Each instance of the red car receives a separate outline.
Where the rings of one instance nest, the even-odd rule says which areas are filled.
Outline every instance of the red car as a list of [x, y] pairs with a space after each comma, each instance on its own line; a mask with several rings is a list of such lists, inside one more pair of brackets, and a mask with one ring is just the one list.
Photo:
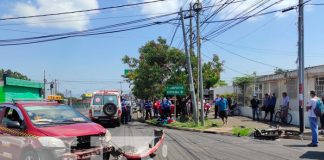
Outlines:
[[92, 122], [86, 117], [70, 107], [66, 105], [59, 104], [55, 102], [35, 101], [34, 102], [20, 101], [20, 102], [0, 104], [0, 159], [29, 160], [74, 160], [89, 159], [94, 157], [106, 159], [109, 159], [110, 154], [118, 155], [122, 155], [129, 159], [136, 158], [142, 158], [143, 155], [147, 156], [155, 152], [164, 139], [164, 134], [162, 133], [156, 140], [156, 145], [146, 152], [146, 154], [136, 155], [127, 155], [120, 151], [116, 151], [110, 142], [111, 138], [110, 132], [100, 125]]

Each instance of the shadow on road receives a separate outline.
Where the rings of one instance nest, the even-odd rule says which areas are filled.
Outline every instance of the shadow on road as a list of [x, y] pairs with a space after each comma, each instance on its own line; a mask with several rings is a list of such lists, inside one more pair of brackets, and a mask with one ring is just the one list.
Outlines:
[[302, 159], [313, 159], [320, 160], [324, 160], [324, 152], [314, 151], [309, 151], [307, 152], [300, 157]]
[[286, 147], [296, 148], [303, 147], [303, 148], [308, 146], [306, 145], [283, 145]]

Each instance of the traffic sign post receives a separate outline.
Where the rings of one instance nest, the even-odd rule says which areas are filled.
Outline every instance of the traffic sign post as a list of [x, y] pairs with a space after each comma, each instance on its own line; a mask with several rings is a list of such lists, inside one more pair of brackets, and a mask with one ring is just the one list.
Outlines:
[[167, 86], [166, 89], [166, 95], [175, 96], [174, 112], [174, 118], [176, 121], [176, 106], [177, 98], [176, 96], [181, 96], [185, 95], [185, 89], [183, 85], [169, 85], [171, 86]]
[[166, 95], [177, 96], [181, 96], [185, 95], [185, 90], [183, 85], [169, 85], [171, 86], [167, 86], [166, 89]]

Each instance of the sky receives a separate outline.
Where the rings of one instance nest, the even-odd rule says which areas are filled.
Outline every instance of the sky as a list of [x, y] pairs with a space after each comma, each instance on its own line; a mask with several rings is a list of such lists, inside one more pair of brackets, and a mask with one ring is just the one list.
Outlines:
[[[91, 92], [101, 89], [122, 89], [126, 92], [130, 91], [129, 84], [123, 82], [122, 75], [127, 66], [121, 63], [121, 58], [125, 55], [139, 57], [138, 49], [148, 41], [156, 40], [159, 35], [167, 39], [169, 44], [177, 24], [171, 24], [158, 25], [142, 29], [118, 33], [87, 37], [81, 37], [28, 45], [12, 46], [0, 46], [0, 68], [9, 69], [21, 72], [36, 81], [42, 81], [44, 69], [47, 81], [57, 80], [59, 84], [59, 91], [65, 93], [65, 89], [72, 90], [73, 96], [78, 96], [85, 92]], [[275, 67], [286, 69], [296, 69], [297, 49], [297, 10], [292, 10], [288, 12], [272, 14], [252, 18], [236, 26], [213, 39], [203, 40], [202, 46], [203, 60], [208, 62], [213, 54], [217, 54], [224, 62], [225, 71], [221, 74], [221, 78], [231, 84], [234, 77], [241, 76], [255, 72], [259, 75], [270, 74], [274, 72]], [[190, 0], [167, 0], [162, 2], [146, 5], [99, 11], [56, 16], [0, 21], [0, 40], [29, 37], [77, 31], [159, 15], [178, 11], [182, 5], [187, 10]], [[98, 8], [142, 2], [147, 2], [152, 0], [30, 0], [0, 0], [0, 17], [3, 18], [45, 14]], [[323, 64], [324, 36], [324, 6], [316, 6], [306, 5], [305, 10], [305, 67]], [[222, 20], [231, 18], [253, 5], [260, 0], [248, 0], [232, 4], [217, 14], [212, 20]], [[297, 4], [297, 0], [285, 0], [264, 11], [283, 9]], [[208, 37], [212, 31], [220, 27], [223, 23], [210, 23], [206, 28], [202, 27], [202, 37]], [[172, 46], [183, 49], [181, 27], [175, 36]], [[206, 0], [202, 3], [209, 6], [221, 3], [221, 0]], [[202, 20], [211, 12], [216, 11], [217, 5], [211, 11], [207, 10], [202, 13]], [[311, 0], [308, 4], [323, 3], [323, 0]], [[270, 0], [264, 7], [276, 2], [278, 0]], [[176, 14], [167, 18], [177, 18]]]

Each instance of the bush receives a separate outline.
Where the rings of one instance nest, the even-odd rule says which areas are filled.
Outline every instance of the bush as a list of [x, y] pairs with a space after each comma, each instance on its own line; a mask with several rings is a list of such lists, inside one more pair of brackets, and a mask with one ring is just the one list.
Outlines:
[[238, 127], [234, 127], [232, 131], [233, 135], [238, 136], [250, 136], [253, 131], [253, 129], [251, 128]]

